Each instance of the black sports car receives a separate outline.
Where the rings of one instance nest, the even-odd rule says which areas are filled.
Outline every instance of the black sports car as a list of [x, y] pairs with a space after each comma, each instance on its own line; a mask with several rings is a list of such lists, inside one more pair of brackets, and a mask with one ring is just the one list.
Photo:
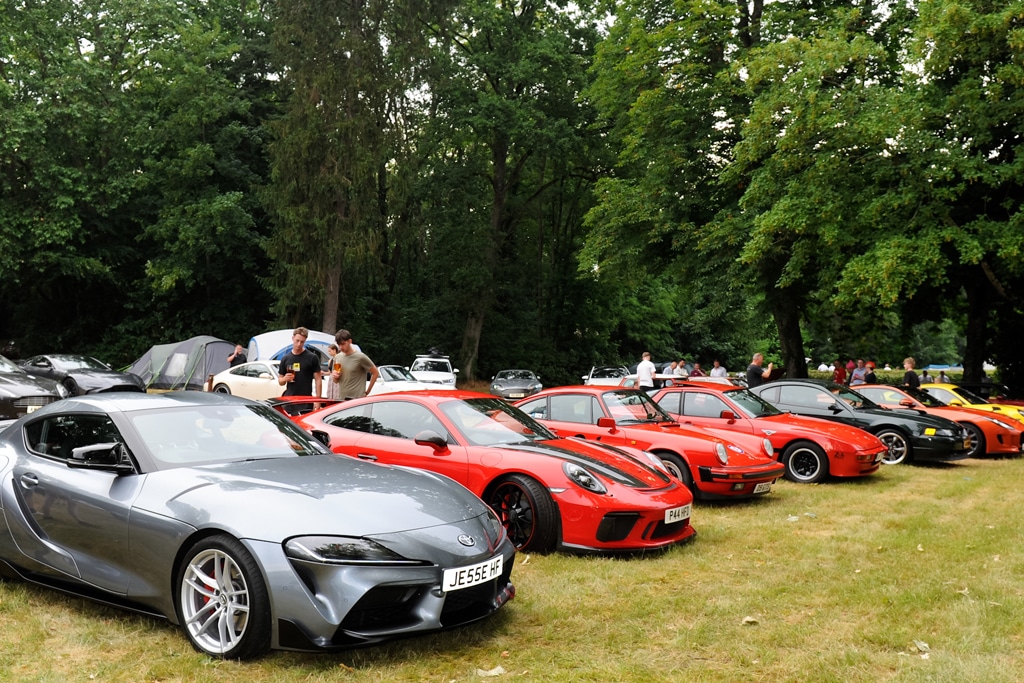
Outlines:
[[77, 395], [113, 391], [130, 391], [145, 392], [146, 388], [142, 379], [131, 373], [119, 372], [93, 357], [82, 355], [60, 354], [48, 354], [30, 357], [19, 364], [29, 372], [55, 380], [63, 385], [70, 395]]
[[918, 460], [947, 461], [969, 457], [970, 436], [962, 426], [950, 420], [909, 410], [884, 408], [862, 395], [842, 385], [826, 381], [802, 379], [782, 379], [749, 390], [779, 409], [797, 414], [828, 419], [862, 428], [878, 437], [889, 447], [889, 454], [882, 459], [887, 465]]
[[68, 395], [67, 389], [48, 379], [34, 376], [4, 357], [0, 355], [0, 425], [32, 412], [38, 408], [58, 400]]

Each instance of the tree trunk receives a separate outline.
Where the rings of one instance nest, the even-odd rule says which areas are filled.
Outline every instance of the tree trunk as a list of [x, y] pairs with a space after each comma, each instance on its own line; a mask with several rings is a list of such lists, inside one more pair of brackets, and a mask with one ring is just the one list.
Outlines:
[[485, 317], [483, 311], [474, 310], [469, 313], [465, 327], [460, 356], [461, 364], [460, 379], [475, 380], [475, 365], [479, 350], [479, 346]]
[[964, 287], [967, 300], [967, 323], [965, 333], [965, 348], [963, 362], [964, 371], [963, 380], [970, 382], [981, 382], [983, 377], [983, 366], [988, 356], [988, 321], [991, 303], [991, 290], [988, 282], [981, 271], [977, 269], [970, 272], [964, 280]]
[[770, 293], [770, 301], [778, 332], [781, 347], [782, 361], [788, 378], [806, 378], [808, 375], [802, 338], [802, 334], [799, 323], [801, 310], [799, 297], [790, 288], [776, 289]]

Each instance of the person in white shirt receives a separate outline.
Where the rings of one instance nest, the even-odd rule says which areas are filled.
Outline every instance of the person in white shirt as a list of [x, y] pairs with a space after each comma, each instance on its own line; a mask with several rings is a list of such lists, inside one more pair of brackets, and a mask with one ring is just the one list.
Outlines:
[[832, 369], [830, 365], [824, 361], [822, 361], [822, 363], [818, 366], [817, 370], [821, 372], [828, 372]]
[[713, 367], [710, 372], [710, 377], [727, 377], [728, 373], [726, 369], [720, 363], [717, 359], [713, 361]]
[[640, 389], [647, 390], [654, 390], [654, 376], [656, 373], [656, 368], [651, 359], [651, 354], [648, 352], [643, 352], [642, 356], [642, 360], [637, 367], [637, 385]]

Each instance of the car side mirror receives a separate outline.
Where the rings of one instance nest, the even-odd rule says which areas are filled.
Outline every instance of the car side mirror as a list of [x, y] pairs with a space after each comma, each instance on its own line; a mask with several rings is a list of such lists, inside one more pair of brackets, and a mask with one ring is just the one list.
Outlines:
[[734, 412], [730, 410], [722, 410], [720, 414], [720, 418], [732, 422], [736, 421], [736, 416]]
[[331, 444], [331, 440], [329, 435], [327, 432], [320, 430], [312, 430], [311, 434], [314, 438], [325, 446], [330, 450]]
[[419, 445], [429, 446], [433, 448], [436, 454], [440, 454], [444, 452], [448, 451], [448, 446], [447, 441], [443, 436], [432, 430], [423, 430], [415, 435], [414, 442]]
[[264, 379], [266, 380], [273, 379], [270, 373], [266, 372], [261, 372], [258, 376], [259, 379]]
[[837, 414], [844, 411], [838, 402], [837, 402], [830, 405], [829, 408], [830, 411]]
[[904, 399], [900, 400], [899, 405], [906, 407], [913, 407], [914, 403], [915, 402], [911, 399]]
[[609, 429], [615, 431], [616, 427], [616, 423], [614, 419], [610, 417], [599, 417], [597, 421], [597, 427]]
[[90, 469], [112, 472], [120, 474], [134, 473], [135, 469], [128, 454], [127, 447], [119, 442], [108, 442], [77, 447], [72, 450], [72, 457], [65, 461], [69, 468]]

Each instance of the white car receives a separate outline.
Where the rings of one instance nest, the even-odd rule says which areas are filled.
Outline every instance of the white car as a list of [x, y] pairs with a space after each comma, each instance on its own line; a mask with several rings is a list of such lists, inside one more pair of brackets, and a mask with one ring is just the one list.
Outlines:
[[447, 384], [441, 385], [419, 381], [404, 367], [397, 365], [383, 365], [378, 367], [380, 374], [369, 395], [373, 395], [405, 391], [448, 389], [456, 389], [454, 384]]
[[593, 366], [590, 372], [582, 377], [583, 385], [595, 385], [618, 386], [622, 380], [629, 375], [628, 369], [621, 366]]
[[439, 388], [435, 385], [443, 385], [449, 388], [455, 388], [456, 376], [460, 370], [452, 368], [449, 357], [441, 355], [428, 354], [426, 355], [418, 355], [413, 363], [408, 369], [415, 379], [422, 382], [434, 385], [430, 388]]
[[278, 383], [278, 360], [259, 360], [241, 364], [216, 374], [207, 389], [217, 393], [234, 395], [256, 400], [263, 400], [281, 396], [286, 388]]

